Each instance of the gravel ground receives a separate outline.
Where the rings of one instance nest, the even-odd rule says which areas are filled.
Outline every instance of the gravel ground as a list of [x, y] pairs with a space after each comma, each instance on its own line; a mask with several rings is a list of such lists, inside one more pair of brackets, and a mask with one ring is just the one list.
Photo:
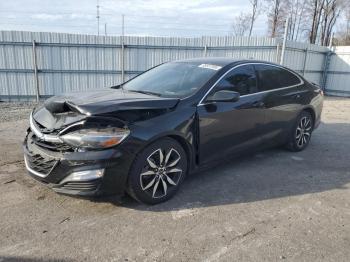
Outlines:
[[10, 103], [0, 102], [0, 123], [2, 123], [8, 121], [16, 121], [18, 120], [27, 119], [31, 111], [36, 104], [34, 103]]
[[92, 201], [59, 195], [26, 176], [21, 149], [21, 141], [28, 123], [26, 118], [31, 106], [0, 104], [0, 261], [281, 261], [350, 261], [350, 99], [328, 98], [325, 102], [322, 124], [314, 134], [309, 149], [299, 153], [293, 153], [280, 149], [273, 149], [234, 160], [226, 159], [217, 167], [188, 177], [176, 197], [166, 203], [155, 206], [140, 205], [127, 197], [120, 199], [111, 198]]

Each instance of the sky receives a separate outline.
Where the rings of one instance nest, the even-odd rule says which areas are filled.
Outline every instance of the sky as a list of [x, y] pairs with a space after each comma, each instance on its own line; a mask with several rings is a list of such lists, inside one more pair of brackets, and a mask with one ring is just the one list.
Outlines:
[[[228, 35], [232, 34], [231, 28], [234, 17], [251, 9], [249, 0], [99, 0], [100, 10], [100, 34], [105, 34], [105, 23], [107, 30], [107, 35], [121, 35], [122, 14], [125, 15], [125, 35], [168, 36], [183, 36], [188, 37], [208, 35]], [[98, 29], [96, 15], [97, 0], [58, 0], [54, 1], [44, 0], [0, 0], [0, 30], [37, 31], [44, 31], [89, 34], [98, 34]], [[252, 35], [261, 36], [267, 33], [267, 19], [265, 15], [260, 15], [257, 20]]]

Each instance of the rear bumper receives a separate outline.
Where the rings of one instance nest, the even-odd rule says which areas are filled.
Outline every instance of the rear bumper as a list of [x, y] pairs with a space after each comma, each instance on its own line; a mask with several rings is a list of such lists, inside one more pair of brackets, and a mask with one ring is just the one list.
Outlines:
[[317, 117], [319, 118], [316, 118], [314, 126], [314, 129], [317, 129], [319, 126], [321, 122], [321, 117]]
[[315, 118], [314, 121], [315, 121], [313, 129], [314, 127], [314, 129], [318, 128], [321, 122], [321, 116], [323, 108], [324, 99], [323, 95], [320, 94], [322, 93], [318, 93], [312, 100], [311, 103], [313, 110], [315, 114]]
[[[42, 148], [36, 145], [31, 140], [30, 132], [24, 141], [23, 146], [24, 156], [27, 170], [29, 175], [36, 180], [48, 186], [58, 193], [82, 196], [90, 196], [109, 195], [116, 194], [121, 195], [125, 192], [125, 187], [129, 170], [133, 157], [128, 152], [124, 151], [121, 147], [98, 151], [74, 152], [68, 152], [64, 153], [58, 152], [53, 152]], [[74, 173], [93, 170], [103, 170], [103, 176], [99, 178], [86, 179], [78, 181], [67, 181], [67, 177]]]

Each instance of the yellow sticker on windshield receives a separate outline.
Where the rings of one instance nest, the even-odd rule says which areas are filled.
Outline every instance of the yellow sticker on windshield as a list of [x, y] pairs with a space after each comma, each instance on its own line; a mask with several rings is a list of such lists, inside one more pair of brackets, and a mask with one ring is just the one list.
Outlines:
[[223, 67], [215, 65], [209, 64], [202, 64], [197, 67], [199, 67], [209, 69], [215, 70], [216, 71], [222, 68]]

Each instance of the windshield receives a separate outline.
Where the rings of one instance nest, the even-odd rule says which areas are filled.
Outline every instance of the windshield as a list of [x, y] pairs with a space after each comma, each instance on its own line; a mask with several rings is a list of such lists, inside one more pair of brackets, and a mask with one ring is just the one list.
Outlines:
[[183, 98], [195, 93], [198, 90], [215, 74], [220, 67], [214, 66], [210, 67], [203, 64], [191, 63], [171, 62], [156, 67], [136, 77], [123, 85], [123, 90], [146, 93], [167, 97]]

